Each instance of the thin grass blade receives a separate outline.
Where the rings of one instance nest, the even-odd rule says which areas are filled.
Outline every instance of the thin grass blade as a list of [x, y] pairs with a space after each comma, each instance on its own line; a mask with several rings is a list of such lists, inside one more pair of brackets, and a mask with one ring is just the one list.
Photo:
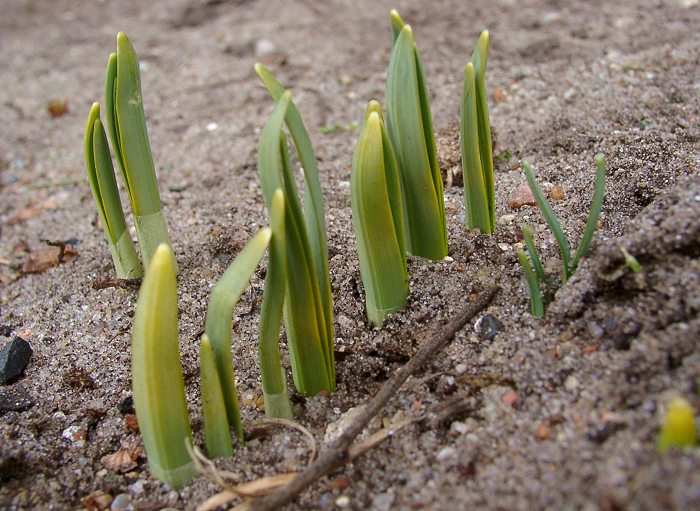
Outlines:
[[233, 312], [238, 301], [248, 284], [263, 255], [269, 244], [271, 233], [270, 228], [263, 228], [250, 240], [234, 260], [215, 286], [212, 291], [205, 321], [205, 332], [211, 343], [220, 382], [229, 424], [234, 428], [240, 441], [245, 440], [241, 421], [239, 404], [232, 362], [231, 341]]
[[540, 288], [539, 283], [526, 254], [522, 251], [519, 251], [518, 258], [527, 282], [529, 290], [531, 303], [531, 312], [534, 317], [542, 317], [544, 314], [544, 305]]
[[571, 275], [570, 256], [570, 249], [568, 241], [551, 207], [547, 201], [534, 176], [534, 171], [528, 162], [524, 161], [523, 168], [530, 188], [533, 193], [536, 202], [552, 232], [558, 245], [562, 259], [563, 265], [563, 276], [562, 281], [566, 282]]
[[535, 272], [539, 282], [547, 284], [548, 280], [534, 243], [532, 232], [526, 225], [521, 225], [522, 235], [523, 233], [524, 242]]
[[605, 192], [605, 185], [606, 165], [602, 153], [595, 156], [596, 170], [596, 175], [594, 189], [594, 193], [587, 222], [582, 239], [571, 263], [571, 272], [574, 272], [580, 260], [588, 251], [594, 233], [597, 227], [597, 223], [601, 213]]
[[133, 397], [140, 430], [148, 457], [149, 467], [154, 476], [174, 487], [179, 487], [187, 483], [196, 473], [185, 445], [185, 441], [192, 441], [179, 353], [177, 293], [174, 258], [169, 247], [163, 243], [157, 250], [141, 286], [132, 329], [132, 365]]

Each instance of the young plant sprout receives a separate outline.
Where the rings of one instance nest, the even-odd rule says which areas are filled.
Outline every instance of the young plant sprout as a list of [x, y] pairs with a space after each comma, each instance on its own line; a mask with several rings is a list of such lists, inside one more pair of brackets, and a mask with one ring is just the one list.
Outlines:
[[158, 246], [162, 243], [170, 244], [167, 226], [162, 211], [154, 165], [147, 133], [143, 106], [138, 58], [131, 43], [123, 32], [117, 34], [117, 53], [109, 56], [105, 85], [105, 103], [106, 123], [117, 162], [121, 172], [131, 204], [141, 254], [145, 268], [150, 267], [150, 262]]
[[681, 397], [676, 397], [669, 403], [667, 412], [659, 436], [657, 444], [657, 449], [661, 454], [674, 447], [682, 448], [696, 446], [698, 442], [694, 411], [690, 403], [685, 399]]
[[443, 259], [447, 254], [447, 238], [442, 179], [438, 163], [432, 125], [429, 101], [420, 54], [414, 41], [411, 27], [405, 24], [397, 12], [393, 10], [390, 14], [393, 42], [393, 47], [387, 75], [386, 96], [388, 132], [395, 151], [400, 175], [404, 206], [407, 251], [414, 255], [435, 260]]
[[114, 172], [111, 155], [104, 130], [100, 118], [100, 111], [99, 102], [92, 105], [85, 128], [84, 143], [84, 153], [89, 181], [92, 193], [103, 228], [107, 237], [109, 247], [118, 279], [130, 279], [142, 277], [142, 269], [129, 232], [127, 228]]
[[187, 483], [196, 473], [184, 442], [192, 440], [179, 353], [178, 330], [178, 314], [175, 263], [170, 247], [162, 243], [156, 251], [148, 268], [139, 295], [132, 330], [132, 377], [134, 405], [151, 472], [154, 476], [173, 487], [179, 487]]
[[[595, 156], [596, 168], [596, 175], [594, 187], [594, 193], [588, 218], [582, 239], [573, 257], [571, 256], [569, 243], [552, 209], [535, 179], [533, 169], [527, 162], [523, 162], [523, 168], [529, 185], [535, 198], [536, 202], [556, 240], [562, 259], [562, 268], [561, 280], [562, 284], [566, 283], [577, 267], [580, 260], [587, 252], [593, 237], [602, 208], [605, 190], [605, 179], [606, 167], [603, 155], [599, 154]], [[519, 253], [519, 259], [529, 286], [531, 298], [531, 306], [532, 314], [537, 317], [543, 316], [546, 304], [551, 300], [551, 295], [548, 289], [545, 295], [542, 295], [541, 288], [548, 285], [548, 281], [536, 250], [531, 231], [525, 226], [521, 226], [526, 247], [530, 257], [529, 261], [524, 252]]]
[[[206, 444], [209, 455], [213, 457], [221, 457], [230, 456], [232, 451], [229, 430], [229, 426], [233, 427], [240, 441], [244, 441], [237, 391], [235, 384], [231, 350], [232, 316], [235, 307], [268, 246], [272, 232], [269, 228], [262, 228], [246, 245], [229, 267], [212, 290], [206, 317], [204, 334], [200, 354], [200, 360], [202, 376], [202, 392], [205, 405], [204, 415]], [[209, 373], [212, 365], [216, 368], [216, 375]]]
[[[284, 195], [284, 218], [286, 273], [284, 316], [295, 385], [300, 392], [307, 395], [314, 395], [323, 390], [331, 392], [335, 390], [335, 375], [333, 345], [333, 324], [327, 256], [325, 223], [317, 171], [309, 137], [288, 91], [279, 94], [282, 86], [259, 63], [255, 68], [271, 94], [276, 100], [276, 105], [261, 133], [258, 161], [259, 174], [266, 206], [271, 213], [273, 197], [278, 188]], [[285, 120], [294, 140], [304, 171], [306, 202], [303, 214], [293, 174], [285, 135], [282, 130]]]
[[460, 115], [460, 137], [467, 227], [471, 229], [478, 228], [482, 234], [491, 234], [496, 227], [493, 160], [492, 153], [490, 127], [484, 81], [489, 39], [489, 31], [483, 31], [472, 54], [471, 61], [466, 65]]
[[273, 195], [270, 211], [270, 224], [272, 232], [261, 312], [259, 334], [259, 354], [265, 411], [266, 417], [292, 419], [291, 403], [288, 396], [285, 373], [281, 363], [279, 340], [287, 277], [287, 268], [284, 192], [278, 188]]
[[365, 289], [367, 318], [378, 327], [382, 324], [386, 316], [404, 307], [409, 290], [407, 276], [406, 255], [403, 221], [403, 207], [400, 183], [395, 155], [384, 124], [380, 103], [371, 100], [366, 110], [363, 125], [353, 159], [351, 179], [351, 193], [352, 215], [355, 229], [362, 281]]

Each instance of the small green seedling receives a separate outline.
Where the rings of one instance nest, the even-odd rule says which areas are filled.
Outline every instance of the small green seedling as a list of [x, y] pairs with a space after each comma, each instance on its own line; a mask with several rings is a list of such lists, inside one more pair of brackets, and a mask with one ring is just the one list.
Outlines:
[[270, 224], [272, 231], [260, 319], [259, 338], [259, 356], [265, 411], [266, 417], [292, 419], [292, 411], [287, 389], [285, 373], [281, 363], [279, 341], [287, 277], [286, 233], [285, 220], [285, 205], [284, 194], [281, 189], [277, 189], [273, 196], [270, 211]]
[[395, 155], [385, 127], [380, 104], [371, 100], [366, 110], [363, 125], [354, 155], [351, 176], [351, 200], [353, 221], [356, 235], [361, 274], [366, 296], [366, 309], [369, 320], [379, 327], [388, 315], [403, 308], [409, 291], [407, 273], [401, 188]]
[[162, 243], [170, 244], [166, 222], [162, 211], [155, 170], [148, 137], [143, 106], [138, 58], [131, 43], [123, 32], [117, 34], [117, 53], [109, 56], [105, 85], [105, 104], [106, 124], [113, 150], [125, 184], [135, 219], [136, 232], [144, 267], [148, 268], [157, 247]]
[[641, 266], [637, 259], [629, 253], [629, 252], [624, 246], [620, 245], [619, 247], [624, 259], [625, 265], [634, 273], [640, 273], [642, 270]]
[[680, 448], [697, 446], [698, 440], [694, 410], [690, 403], [685, 399], [681, 397], [676, 397], [669, 403], [668, 408], [659, 436], [657, 444], [657, 449], [661, 454], [674, 447]]
[[142, 284], [137, 303], [132, 332], [132, 380], [134, 405], [151, 472], [154, 476], [173, 487], [179, 487], [187, 483], [196, 473], [185, 445], [185, 441], [191, 441], [190, 425], [179, 353], [177, 292], [174, 255], [167, 244], [161, 244], [155, 252]]
[[[273, 196], [278, 188], [284, 193], [285, 210], [284, 214], [285, 232], [286, 274], [284, 317], [295, 385], [300, 392], [307, 395], [314, 395], [323, 390], [331, 392], [335, 390], [333, 318], [328, 267], [326, 228], [317, 166], [310, 139], [289, 91], [284, 91], [278, 81], [260, 63], [254, 68], [277, 104], [261, 133], [258, 160], [259, 174], [266, 206], [271, 213]], [[304, 170], [305, 198], [303, 210], [294, 179], [286, 138], [282, 130], [286, 122]]]
[[[204, 416], [206, 445], [209, 455], [213, 457], [225, 457], [231, 455], [232, 449], [229, 431], [229, 426], [233, 427], [240, 441], [244, 441], [237, 390], [235, 384], [231, 350], [232, 316], [234, 309], [268, 246], [272, 233], [270, 228], [263, 228], [251, 239], [237, 256], [212, 290], [206, 317], [204, 334], [200, 351], [200, 359], [202, 378], [202, 392], [205, 405]], [[216, 370], [215, 374], [210, 373], [213, 365]]]
[[[569, 243], [552, 209], [535, 179], [533, 169], [527, 162], [523, 162], [523, 166], [528, 183], [533, 193], [535, 200], [554, 236], [560, 251], [563, 266], [561, 278], [562, 284], [566, 283], [576, 269], [580, 260], [587, 252], [593, 237], [602, 208], [605, 190], [605, 179], [606, 167], [604, 157], [599, 153], [595, 158], [596, 164], [596, 174], [593, 197], [588, 218], [582, 239], [573, 257], [571, 255]], [[528, 283], [531, 297], [538, 295], [539, 299], [531, 301], [531, 309], [534, 316], [541, 317], [544, 313], [545, 306], [552, 299], [548, 289], [543, 298], [541, 291], [541, 287], [549, 285], [534, 244], [531, 232], [527, 227], [522, 227], [524, 240], [531, 259], [528, 260], [524, 253], [519, 254], [519, 259]]]
[[482, 234], [492, 234], [496, 225], [495, 212], [494, 172], [488, 109], [484, 82], [489, 40], [489, 31], [483, 31], [472, 54], [471, 60], [465, 67], [460, 117], [460, 136], [466, 216], [466, 222], [469, 229], [478, 228]]
[[393, 47], [387, 75], [386, 96], [388, 133], [395, 151], [400, 175], [404, 206], [407, 251], [414, 255], [435, 260], [443, 259], [447, 254], [447, 238], [442, 179], [438, 163], [433, 132], [428, 92], [425, 83], [422, 61], [410, 26], [405, 24], [396, 11], [391, 11], [390, 16], [392, 31]]
[[110, 251], [118, 279], [134, 279], [142, 276], [143, 272], [129, 232], [127, 228], [113, 168], [112, 159], [107, 140], [100, 118], [100, 112], [99, 103], [94, 103], [91, 108], [85, 128], [84, 143], [84, 153], [90, 186], [100, 219], [107, 238]]

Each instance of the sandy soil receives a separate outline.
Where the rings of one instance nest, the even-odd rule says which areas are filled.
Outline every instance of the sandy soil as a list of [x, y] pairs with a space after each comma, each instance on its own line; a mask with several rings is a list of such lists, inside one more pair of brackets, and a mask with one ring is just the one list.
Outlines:
[[[491, 342], [468, 327], [391, 401], [382, 418], [415, 414], [459, 391], [470, 395], [468, 411], [444, 424], [416, 424], [305, 492], [292, 509], [700, 509], [700, 451], [696, 448], [659, 455], [654, 446], [664, 408], [672, 395], [683, 394], [697, 409], [700, 368], [700, 141], [700, 6], [696, 0], [614, 1], [512, 0], [419, 2], [274, 0], [113, 2], [13, 0], [0, 3], [0, 75], [2, 135], [0, 139], [0, 327], [2, 345], [21, 334], [35, 351], [23, 378], [0, 389], [0, 507], [9, 509], [129, 509], [193, 509], [218, 489], [201, 477], [177, 493], [151, 478], [143, 457], [124, 473], [107, 468], [102, 460], [126, 444], [138, 449], [138, 438], [119, 406], [130, 393], [129, 334], [137, 290], [93, 289], [92, 283], [113, 273], [86, 179], [82, 159], [82, 130], [91, 101], [100, 100], [105, 63], [118, 29], [127, 31], [142, 59], [143, 93], [164, 206], [179, 264], [181, 351], [196, 442], [202, 442], [196, 340], [203, 323], [209, 291], [246, 239], [267, 221], [255, 166], [259, 130], [273, 105], [251, 68], [261, 58], [292, 91], [315, 143], [325, 194], [336, 327], [339, 389], [333, 396], [294, 397], [296, 418], [322, 441], [327, 427], [364, 400], [415, 351], [414, 332], [428, 332], [453, 315], [469, 297], [495, 282], [503, 289], [489, 310], [505, 327]], [[458, 114], [462, 72], [480, 30], [489, 28], [492, 38], [487, 77], [496, 155], [497, 233], [489, 238], [465, 231], [461, 187], [445, 189], [451, 261], [409, 260], [411, 295], [408, 306], [377, 331], [364, 321], [362, 292], [350, 218], [349, 169], [357, 132], [346, 127], [360, 120], [368, 99], [382, 99], [390, 42], [387, 11], [395, 6], [412, 26], [424, 59], [443, 171], [459, 168]], [[507, 198], [523, 179], [519, 161], [533, 162], [540, 182], [565, 191], [553, 206], [574, 246], [582, 234], [592, 190], [595, 153], [604, 153], [610, 169], [603, 215], [589, 256], [557, 295], [544, 320], [533, 319], [514, 247], [524, 220], [533, 227], [549, 272], [556, 274], [559, 264], [555, 244], [538, 210], [508, 208]], [[262, 280], [259, 272], [235, 313], [234, 360], [247, 425], [263, 417], [255, 402], [261, 395], [255, 344]], [[219, 465], [247, 479], [304, 467], [309, 451], [302, 435], [278, 429], [273, 434], [252, 440]], [[40, 273], [23, 274], [22, 264], [46, 248], [43, 240], [70, 240], [79, 256]], [[640, 275], [625, 271], [619, 246], [624, 246], [643, 265]], [[54, 118], [46, 110], [50, 100], [68, 101], [68, 113]]]

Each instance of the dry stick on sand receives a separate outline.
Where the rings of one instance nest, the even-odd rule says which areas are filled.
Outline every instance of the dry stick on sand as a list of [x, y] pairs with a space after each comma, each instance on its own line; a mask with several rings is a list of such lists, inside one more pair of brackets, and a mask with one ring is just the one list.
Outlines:
[[473, 302], [468, 305], [445, 327], [439, 335], [424, 342], [416, 354], [388, 380], [384, 384], [378, 393], [367, 403], [362, 411], [341, 435], [319, 454], [317, 460], [285, 486], [262, 498], [248, 502], [249, 508], [258, 511], [271, 511], [291, 501], [306, 488], [331, 471], [349, 461], [349, 450], [353, 441], [364, 429], [373, 417], [381, 411], [406, 380], [410, 376], [418, 371], [424, 363], [444, 347], [466, 323], [489, 304], [499, 290], [499, 286], [494, 286], [483, 293]]

